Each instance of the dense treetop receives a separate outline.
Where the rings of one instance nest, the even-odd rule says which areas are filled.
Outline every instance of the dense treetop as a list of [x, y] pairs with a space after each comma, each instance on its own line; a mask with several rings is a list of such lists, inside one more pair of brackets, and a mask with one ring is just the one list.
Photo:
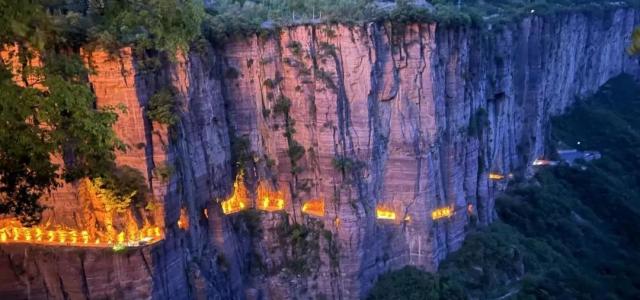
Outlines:
[[343, 23], [350, 24], [374, 21], [409, 22], [436, 22], [445, 26], [477, 26], [487, 23], [504, 24], [534, 14], [539, 16], [571, 11], [579, 11], [591, 14], [600, 14], [607, 10], [622, 7], [636, 7], [640, 4], [639, 0], [609, 1], [587, 0], [450, 0], [417, 1], [409, 0], [388, 1], [355, 0], [218, 0], [208, 8], [203, 27], [204, 33], [210, 40], [222, 42], [230, 36], [249, 33], [269, 31], [275, 27], [300, 24], [327, 23]]
[[[187, 50], [190, 43], [200, 35], [200, 26], [205, 12], [200, 1], [182, 0], [100, 0], [72, 1], [56, 0], [24, 1], [0, 0], [0, 44], [16, 46], [18, 51], [10, 51], [10, 60], [0, 63], [0, 170], [0, 215], [13, 215], [27, 225], [39, 222], [43, 208], [38, 201], [43, 194], [58, 187], [62, 179], [72, 181], [83, 177], [100, 178], [103, 185], [122, 195], [134, 193], [144, 196], [144, 188], [137, 183], [142, 175], [131, 170], [115, 167], [115, 151], [126, 151], [126, 146], [117, 139], [112, 127], [117, 118], [118, 107], [95, 108], [95, 98], [87, 82], [88, 72], [79, 55], [80, 46], [86, 49], [100, 47], [112, 50], [128, 45], [134, 46], [138, 55], [144, 56], [147, 51], [172, 53], [180, 49]], [[11, 58], [21, 62], [17, 70], [12, 69]], [[63, 160], [64, 164], [51, 160], [54, 156]], [[20, 74], [21, 80], [15, 80], [12, 74]], [[40, 64], [28, 63], [38, 57]], [[35, 82], [26, 78], [36, 78]]]

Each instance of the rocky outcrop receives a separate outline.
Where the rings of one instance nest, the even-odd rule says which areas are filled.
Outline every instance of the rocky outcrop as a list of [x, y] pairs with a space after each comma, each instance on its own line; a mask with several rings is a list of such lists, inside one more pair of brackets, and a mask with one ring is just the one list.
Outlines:
[[[291, 218], [304, 223], [307, 219], [299, 214], [300, 203], [307, 199], [320, 197], [331, 203], [323, 222], [338, 241], [339, 261], [336, 272], [320, 268], [317, 283], [320, 293], [347, 298], [356, 298], [366, 291], [381, 272], [408, 264], [434, 270], [441, 259], [461, 245], [467, 227], [476, 220], [483, 225], [493, 221], [493, 199], [505, 184], [488, 180], [488, 172], [526, 174], [531, 161], [544, 155], [549, 117], [562, 112], [577, 98], [593, 91], [611, 77], [622, 72], [637, 74], [637, 64], [624, 53], [630, 33], [637, 22], [637, 13], [618, 9], [603, 19], [576, 14], [548, 18], [534, 17], [489, 32], [463, 28], [444, 28], [433, 25], [394, 26], [387, 24], [371, 24], [364, 27], [330, 26], [301, 26], [283, 30], [276, 39], [253, 38], [231, 43], [224, 48], [226, 77], [229, 122], [236, 135], [248, 137], [257, 156], [275, 160], [274, 180], [289, 193], [287, 207]], [[292, 174], [285, 116], [275, 113], [283, 96], [291, 100], [289, 117], [295, 121], [293, 138], [307, 151]], [[376, 203], [394, 208], [400, 221], [409, 216], [410, 221], [384, 222], [375, 218]], [[448, 206], [455, 210], [450, 219], [434, 221], [431, 217], [432, 210]], [[267, 291], [281, 295], [293, 290], [290, 285], [277, 285]], [[311, 189], [300, 189], [300, 182], [308, 183]], [[336, 166], [336, 162], [349, 165], [348, 170]]]
[[[91, 78], [99, 105], [123, 102], [129, 108], [116, 125], [116, 132], [135, 149], [117, 159], [144, 171], [162, 208], [160, 218], [165, 227], [165, 240], [151, 248], [153, 263], [145, 285], [148, 294], [124, 292], [126, 297], [191, 298], [262, 298], [275, 299], [310, 296], [352, 300], [363, 296], [381, 273], [411, 264], [433, 271], [441, 260], [461, 245], [468, 227], [494, 221], [493, 200], [506, 181], [489, 181], [489, 172], [526, 174], [533, 159], [544, 156], [549, 118], [566, 110], [576, 99], [594, 91], [608, 79], [622, 72], [638, 75], [638, 64], [626, 55], [625, 48], [639, 16], [636, 11], [619, 9], [597, 17], [580, 14], [565, 14], [552, 17], [532, 16], [516, 23], [490, 29], [448, 28], [433, 24], [392, 25], [375, 23], [364, 26], [314, 25], [286, 28], [271, 37], [250, 37], [196, 52], [169, 61], [164, 69], [153, 72], [136, 72], [134, 59], [125, 50], [112, 66], [107, 60], [98, 62], [98, 73]], [[231, 193], [232, 179], [242, 169], [253, 198], [260, 180], [285, 193], [285, 212], [245, 212], [224, 216], [218, 203]], [[171, 129], [149, 121], [143, 113], [150, 95], [166, 84], [177, 88], [181, 114], [179, 124]], [[27, 257], [2, 248], [2, 265], [21, 266], [34, 281], [43, 282], [44, 272], [26, 268], [41, 255], [35, 250]], [[302, 203], [310, 199], [324, 199], [326, 211], [322, 218], [301, 214]], [[171, 165], [174, 171], [168, 181], [156, 177], [153, 170], [161, 164]], [[376, 219], [378, 205], [396, 211], [396, 220]], [[46, 286], [33, 295], [62, 298], [60, 289]], [[433, 221], [432, 211], [445, 207], [453, 208], [453, 216]], [[0, 286], [0, 290], [18, 298], [29, 295]], [[183, 229], [176, 225], [183, 211], [190, 225]], [[21, 287], [33, 284], [19, 276], [11, 280]], [[108, 254], [106, 269], [123, 254]], [[64, 279], [60, 270], [44, 268]], [[68, 264], [78, 265], [71, 254]]]
[[0, 290], [3, 298], [10, 299], [85, 299], [150, 298], [153, 292], [152, 282], [154, 271], [152, 249], [146, 248], [117, 255], [110, 249], [98, 250], [72, 249], [60, 247], [37, 246], [27, 247], [16, 245], [2, 246], [2, 254], [0, 260], [3, 270], [0, 274]]

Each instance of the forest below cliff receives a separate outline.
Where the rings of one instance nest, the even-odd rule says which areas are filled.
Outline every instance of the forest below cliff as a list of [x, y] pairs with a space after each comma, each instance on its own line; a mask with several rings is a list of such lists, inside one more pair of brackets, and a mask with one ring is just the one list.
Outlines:
[[640, 112], [640, 85], [630, 77], [624, 75], [609, 81], [592, 97], [578, 104], [565, 115], [553, 120], [552, 141], [557, 147], [576, 146], [580, 149], [601, 151], [603, 158], [592, 162], [580, 162], [586, 168], [562, 166], [541, 169], [532, 180], [518, 179], [511, 183], [506, 193], [496, 200], [496, 208], [500, 221], [486, 228], [473, 228], [462, 248], [443, 262], [435, 276], [410, 267], [382, 276], [370, 295], [370, 299], [498, 299], [504, 296], [519, 299], [638, 299], [640, 295], [640, 188], [640, 121], [637, 117]]

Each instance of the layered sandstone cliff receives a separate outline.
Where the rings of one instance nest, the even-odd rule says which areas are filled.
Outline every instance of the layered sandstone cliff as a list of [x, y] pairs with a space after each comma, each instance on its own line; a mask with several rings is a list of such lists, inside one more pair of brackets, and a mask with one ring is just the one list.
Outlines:
[[[638, 75], [638, 64], [626, 55], [625, 48], [640, 15], [632, 10], [616, 10], [597, 18], [579, 14], [527, 18], [516, 24], [490, 29], [446, 28], [435, 24], [343, 26], [315, 25], [286, 28], [271, 37], [250, 37], [168, 60], [164, 69], [154, 72], [136, 72], [134, 59], [126, 49], [112, 59], [95, 52], [92, 58], [98, 72], [90, 78], [99, 105], [123, 103], [127, 106], [115, 129], [132, 150], [118, 157], [118, 163], [130, 165], [144, 172], [161, 208], [153, 220], [165, 227], [165, 241], [124, 255], [89, 249], [88, 253], [47, 254], [37, 247], [1, 246], [3, 266], [20, 271], [2, 281], [14, 284], [0, 287], [0, 291], [16, 297], [52, 298], [134, 297], [179, 298], [260, 298], [277, 299], [299, 297], [354, 299], [363, 296], [381, 273], [410, 264], [433, 271], [446, 254], [459, 248], [469, 226], [493, 222], [493, 200], [507, 182], [489, 180], [489, 173], [525, 175], [532, 160], [544, 156], [549, 117], [563, 112], [576, 98], [596, 90], [606, 80], [622, 72]], [[224, 216], [219, 203], [231, 194], [233, 178], [241, 169], [253, 203], [259, 182], [285, 193], [285, 212], [244, 212]], [[144, 113], [149, 97], [158, 89], [169, 84], [177, 88], [181, 114], [179, 123], [172, 130], [148, 120]], [[62, 223], [75, 218], [74, 189], [67, 187], [53, 196], [53, 210]], [[300, 213], [304, 201], [324, 199], [326, 213], [319, 217]], [[162, 165], [170, 165], [174, 171], [167, 181], [156, 177], [154, 170]], [[396, 220], [376, 219], [376, 206], [395, 211]], [[454, 211], [452, 217], [433, 220], [432, 211], [448, 207]], [[69, 265], [69, 270], [42, 262], [49, 254]], [[124, 259], [137, 272], [146, 268], [145, 275], [121, 270]], [[87, 267], [86, 257], [99, 262], [100, 268]], [[116, 272], [107, 283], [92, 279]], [[181, 212], [190, 226], [177, 226]], [[239, 151], [249, 154], [238, 168]], [[115, 290], [104, 294], [105, 286]]]

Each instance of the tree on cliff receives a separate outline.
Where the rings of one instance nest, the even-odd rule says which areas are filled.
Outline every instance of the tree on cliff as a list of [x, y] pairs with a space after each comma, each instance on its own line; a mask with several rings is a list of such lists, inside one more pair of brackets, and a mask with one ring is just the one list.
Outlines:
[[45, 74], [41, 83], [45, 88], [38, 89], [31, 86], [20, 86], [15, 83], [10, 72], [5, 68], [0, 69], [0, 142], [0, 213], [14, 215], [27, 225], [39, 221], [41, 209], [37, 202], [43, 193], [58, 186], [58, 165], [52, 161], [51, 156], [65, 157], [66, 163], [62, 175], [69, 180], [106, 171], [112, 166], [116, 149], [123, 149], [111, 127], [117, 118], [114, 110], [98, 110], [94, 108], [94, 98], [89, 88], [77, 74], [70, 69], [71, 63], [64, 64], [65, 71], [55, 69], [57, 65], [52, 63], [49, 67], [37, 71]]
[[114, 48], [129, 45], [139, 49], [173, 53], [178, 49], [187, 50], [189, 43], [199, 35], [200, 23], [204, 13], [199, 0], [81, 0], [75, 1], [53, 0], [0, 0], [0, 44], [4, 51], [0, 66], [0, 214], [14, 216], [27, 226], [39, 222], [43, 209], [38, 200], [46, 193], [58, 187], [61, 180], [71, 181], [84, 177], [103, 177], [108, 182], [120, 182], [116, 178], [119, 173], [114, 164], [115, 151], [126, 150], [111, 128], [118, 116], [115, 107], [96, 109], [95, 98], [87, 81], [88, 72], [79, 55], [79, 49], [90, 44]]
[[636, 28], [633, 33], [632, 36], [632, 43], [628, 49], [629, 54], [632, 55], [636, 55], [640, 53], [640, 28]]

